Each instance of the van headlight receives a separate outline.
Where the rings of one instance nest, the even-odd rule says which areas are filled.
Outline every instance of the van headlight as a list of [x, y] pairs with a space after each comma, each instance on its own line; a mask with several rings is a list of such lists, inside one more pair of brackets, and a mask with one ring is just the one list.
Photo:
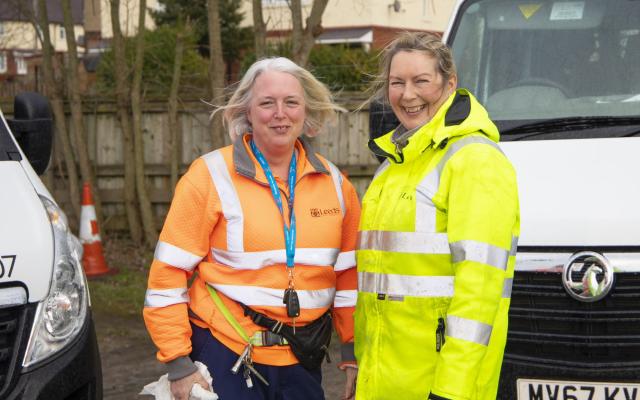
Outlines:
[[81, 265], [82, 247], [79, 241], [69, 230], [66, 217], [61, 209], [57, 205], [47, 198], [40, 196], [42, 202], [50, 219], [54, 238], [54, 264], [49, 293], [46, 299], [38, 304], [31, 333], [22, 366], [26, 367], [35, 364], [55, 354], [76, 338], [84, 325], [86, 319], [89, 299], [87, 282]]

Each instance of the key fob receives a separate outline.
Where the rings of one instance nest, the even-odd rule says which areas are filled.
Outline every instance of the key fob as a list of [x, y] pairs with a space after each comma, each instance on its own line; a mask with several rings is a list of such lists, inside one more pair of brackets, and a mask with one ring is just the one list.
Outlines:
[[285, 293], [285, 303], [288, 317], [293, 318], [300, 316], [300, 306], [298, 296], [296, 291], [292, 289], [288, 289]]
[[283, 303], [286, 305], [288, 302], [289, 297], [292, 290], [293, 289], [287, 288], [289, 289], [285, 289], [283, 297]]
[[250, 371], [246, 366], [243, 372], [243, 376], [245, 380], [245, 382], [248, 388], [250, 389], [253, 387], [253, 383], [252, 379], [250, 375]]

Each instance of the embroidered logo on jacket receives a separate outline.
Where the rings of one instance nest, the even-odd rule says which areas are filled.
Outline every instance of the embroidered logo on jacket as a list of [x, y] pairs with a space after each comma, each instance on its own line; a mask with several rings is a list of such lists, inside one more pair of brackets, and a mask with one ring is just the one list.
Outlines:
[[333, 208], [323, 209], [315, 208], [311, 208], [310, 211], [312, 217], [321, 217], [326, 216], [339, 215], [341, 211], [340, 210], [339, 208]]
[[403, 192], [400, 194], [400, 198], [406, 200], [413, 200], [413, 193]]

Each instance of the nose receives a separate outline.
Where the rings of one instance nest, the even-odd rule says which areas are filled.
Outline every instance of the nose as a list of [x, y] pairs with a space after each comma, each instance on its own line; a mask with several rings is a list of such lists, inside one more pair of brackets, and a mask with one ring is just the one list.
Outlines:
[[410, 100], [416, 97], [416, 91], [414, 86], [412, 82], [406, 82], [402, 93], [402, 98], [405, 100]]
[[284, 109], [284, 103], [280, 102], [277, 102], [276, 105], [275, 113], [274, 117], [278, 119], [282, 119], [285, 118]]

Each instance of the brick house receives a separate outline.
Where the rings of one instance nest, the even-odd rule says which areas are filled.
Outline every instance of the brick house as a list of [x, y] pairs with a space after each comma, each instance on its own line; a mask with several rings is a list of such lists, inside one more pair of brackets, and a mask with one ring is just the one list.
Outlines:
[[[440, 34], [445, 30], [455, 4], [455, 0], [330, 0], [322, 17], [323, 32], [317, 39], [315, 43], [360, 45], [366, 49], [381, 49], [400, 31], [428, 31]], [[291, 19], [287, 0], [263, 0], [263, 15], [267, 24], [268, 36], [272, 41], [287, 36], [291, 29]], [[246, 25], [252, 25], [251, 17], [252, 13], [251, 1], [243, 1], [243, 8]], [[309, 15], [312, 0], [302, 0], [303, 12], [303, 21]]]

